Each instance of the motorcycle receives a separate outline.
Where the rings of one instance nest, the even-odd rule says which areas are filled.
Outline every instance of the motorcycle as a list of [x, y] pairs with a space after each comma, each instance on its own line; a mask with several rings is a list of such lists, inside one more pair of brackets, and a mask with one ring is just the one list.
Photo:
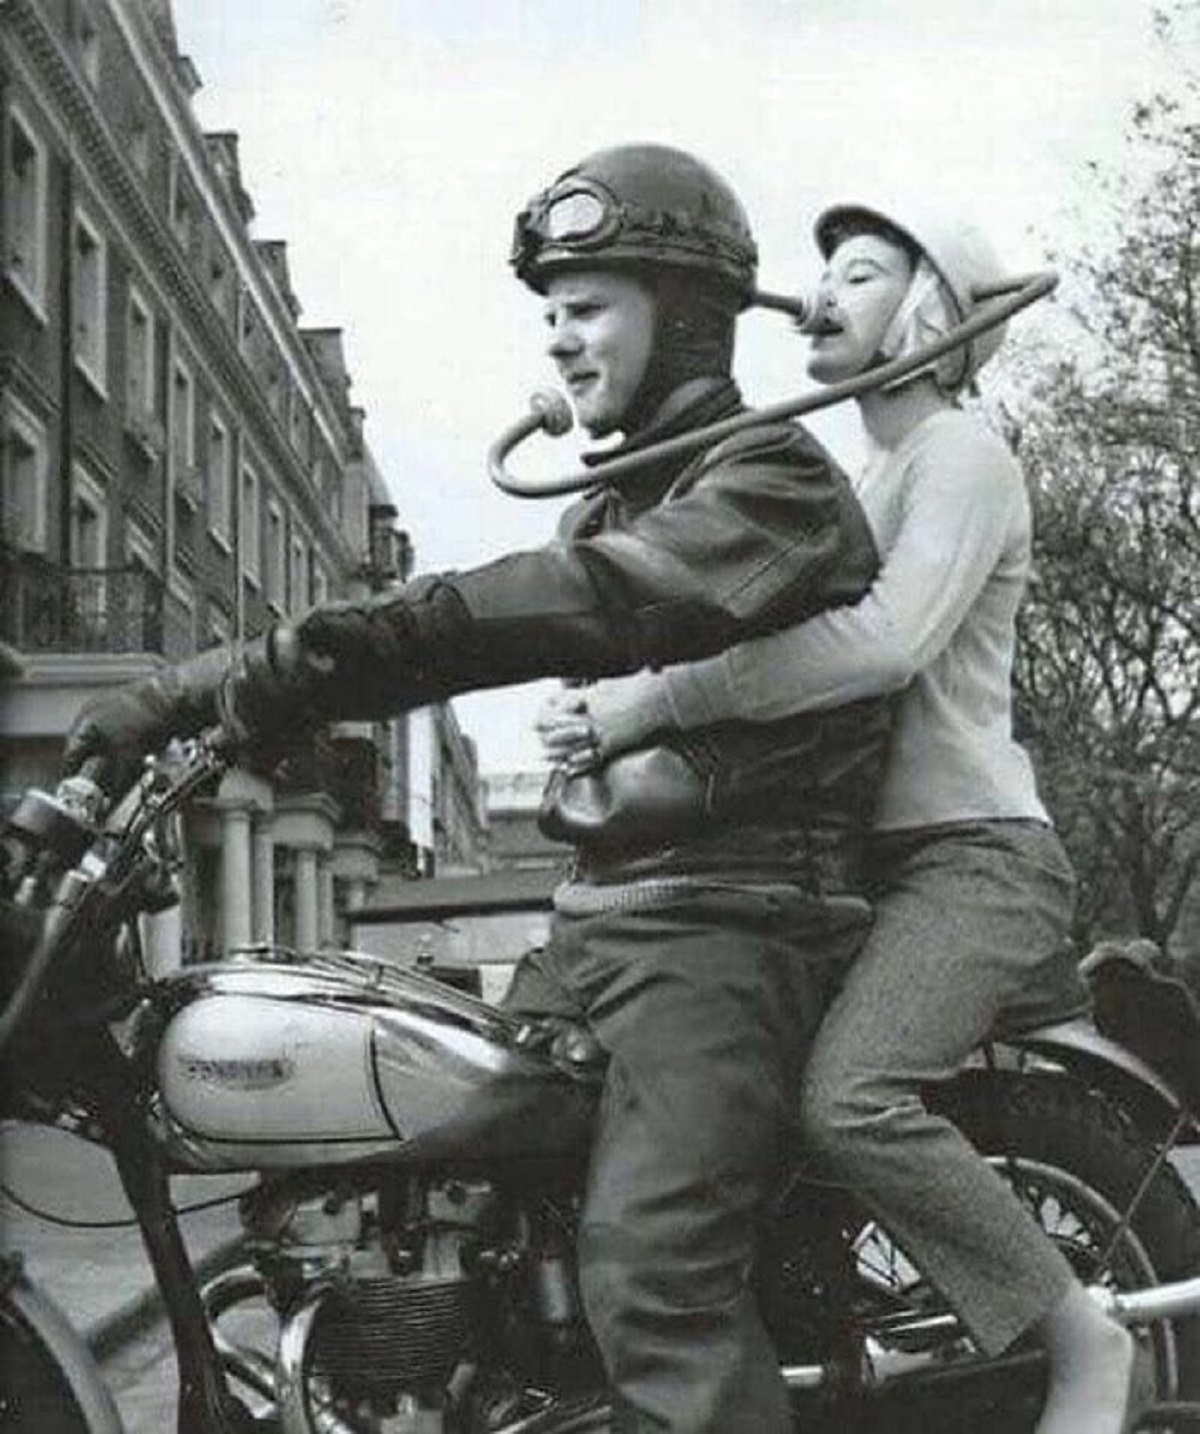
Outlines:
[[[111, 807], [85, 771], [50, 792], [28, 791], [3, 829], [0, 920], [5, 939], [0, 1045], [6, 1117], [60, 1125], [109, 1148], [139, 1225], [172, 1331], [179, 1376], [178, 1429], [186, 1434], [272, 1429], [286, 1433], [581, 1434], [613, 1428], [602, 1371], [581, 1310], [574, 1270], [574, 1223], [604, 1057], [585, 1029], [526, 1022], [430, 975], [354, 952], [254, 950], [152, 979], [141, 956], [139, 920], [175, 899], [179, 809], [228, 770], [235, 754], [215, 732], [148, 765], [131, 792]], [[987, 1155], [1101, 1303], [1136, 1332], [1144, 1428], [1195, 1428], [1200, 1392], [1200, 1214], [1169, 1157], [1199, 1132], [1200, 1015], [1183, 988], [1139, 961], [1118, 957], [1094, 962], [1097, 1019], [1032, 1030], [990, 1045], [951, 1083], [928, 1094]], [[1040, 1406], [1045, 1370], [1034, 1346], [985, 1358], [941, 1298], [851, 1195], [801, 1167], [778, 1194], [756, 1274], [758, 1296], [804, 1431], [1029, 1431]], [[14, 1261], [6, 1261], [0, 1292], [0, 1426], [20, 1431], [120, 1429], [118, 1417], [86, 1348]], [[235, 1171], [255, 1178], [238, 1206], [244, 1237], [239, 1262], [199, 1287], [168, 1195], [170, 1174]]]

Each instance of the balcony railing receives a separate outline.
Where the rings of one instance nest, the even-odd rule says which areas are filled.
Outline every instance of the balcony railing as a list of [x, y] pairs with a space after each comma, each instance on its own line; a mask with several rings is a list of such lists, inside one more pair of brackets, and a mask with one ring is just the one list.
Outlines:
[[121, 568], [63, 568], [34, 554], [0, 551], [0, 637], [19, 651], [30, 653], [67, 652], [153, 652], [174, 659], [194, 651], [191, 615], [155, 574], [136, 566]]

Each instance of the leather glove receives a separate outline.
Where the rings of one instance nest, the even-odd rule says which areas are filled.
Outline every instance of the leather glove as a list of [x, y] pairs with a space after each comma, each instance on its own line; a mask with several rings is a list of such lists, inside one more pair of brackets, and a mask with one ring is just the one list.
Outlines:
[[137, 775], [142, 759], [172, 738], [187, 738], [220, 721], [239, 741], [262, 740], [299, 723], [306, 711], [305, 695], [311, 679], [302, 665], [292, 629], [278, 628], [246, 645], [240, 653], [229, 647], [215, 648], [135, 683], [101, 694], [83, 706], [68, 731], [63, 758], [64, 773], [69, 774], [91, 759], [98, 759], [96, 779], [110, 795], [125, 791]]

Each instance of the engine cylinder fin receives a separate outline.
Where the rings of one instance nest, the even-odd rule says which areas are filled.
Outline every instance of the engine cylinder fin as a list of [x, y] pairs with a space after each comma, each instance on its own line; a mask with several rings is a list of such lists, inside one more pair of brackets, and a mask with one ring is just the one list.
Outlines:
[[313, 1332], [312, 1368], [329, 1377], [337, 1388], [363, 1395], [389, 1398], [400, 1391], [445, 1384], [458, 1361], [474, 1327], [472, 1288], [470, 1280], [413, 1281], [384, 1277], [360, 1279], [332, 1291], [323, 1305]]

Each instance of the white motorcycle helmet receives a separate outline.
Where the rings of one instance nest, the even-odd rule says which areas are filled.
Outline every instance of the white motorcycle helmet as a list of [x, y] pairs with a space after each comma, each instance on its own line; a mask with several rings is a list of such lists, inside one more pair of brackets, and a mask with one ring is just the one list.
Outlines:
[[[926, 207], [904, 204], [902, 219], [876, 206], [854, 202], [829, 206], [817, 217], [813, 234], [823, 257], [827, 260], [843, 236], [865, 227], [893, 233], [920, 257], [909, 293], [898, 314], [896, 347], [883, 357], [892, 358], [916, 346], [922, 325], [927, 339], [972, 316], [980, 302], [976, 291], [1003, 281], [1007, 275], [989, 241], [977, 226]], [[1000, 347], [1006, 325], [1000, 324], [981, 332], [964, 350], [956, 350], [930, 366], [940, 386], [951, 393], [969, 384]]]

